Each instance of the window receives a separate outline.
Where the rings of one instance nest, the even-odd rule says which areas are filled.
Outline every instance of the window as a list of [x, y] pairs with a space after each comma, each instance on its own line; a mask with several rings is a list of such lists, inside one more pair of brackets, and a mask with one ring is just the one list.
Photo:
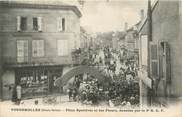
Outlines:
[[64, 56], [68, 55], [68, 40], [58, 40], [57, 43], [58, 56]]
[[38, 29], [38, 18], [36, 17], [37, 18], [33, 18], [33, 30], [37, 31]]
[[18, 16], [17, 19], [17, 31], [23, 31], [27, 30], [27, 18], [26, 17], [22, 17]]
[[158, 45], [156, 44], [151, 43], [150, 46], [150, 72], [152, 77], [157, 78], [158, 78], [159, 74], [159, 64], [158, 59], [159, 61], [158, 56]]
[[62, 18], [62, 30], [65, 31], [65, 18]]
[[24, 62], [28, 62], [28, 40], [17, 40], [17, 62], [21, 63]]
[[27, 30], [27, 18], [25, 17], [21, 17], [21, 22], [20, 27], [22, 31], [25, 30]]
[[44, 40], [33, 40], [32, 43], [32, 53], [33, 57], [43, 57], [44, 55]]
[[36, 95], [40, 93], [40, 94], [44, 94], [48, 92], [49, 85], [48, 84], [48, 71], [44, 69], [38, 68], [29, 68], [25, 69], [17, 69], [15, 73], [16, 75], [16, 80], [15, 82], [19, 83], [21, 85], [22, 89], [21, 92], [22, 90], [22, 97], [31, 97], [32, 95]]
[[34, 17], [33, 20], [33, 30], [38, 31], [42, 31], [42, 17]]
[[65, 18], [58, 17], [57, 22], [58, 22], [57, 26], [58, 24], [58, 31], [65, 31]]

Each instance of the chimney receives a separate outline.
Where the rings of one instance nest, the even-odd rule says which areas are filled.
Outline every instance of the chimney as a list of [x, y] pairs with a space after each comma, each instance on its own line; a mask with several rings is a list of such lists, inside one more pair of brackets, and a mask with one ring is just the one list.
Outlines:
[[128, 27], [128, 23], [126, 22], [125, 21], [124, 27], [124, 31], [127, 31]]
[[141, 9], [140, 14], [140, 20], [142, 21], [144, 18], [144, 11], [145, 10]]

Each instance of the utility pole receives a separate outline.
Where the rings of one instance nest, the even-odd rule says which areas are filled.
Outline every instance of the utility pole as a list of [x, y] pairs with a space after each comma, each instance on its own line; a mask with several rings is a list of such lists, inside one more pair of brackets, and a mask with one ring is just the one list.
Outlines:
[[148, 12], [147, 16], [148, 24], [148, 37], [149, 41], [152, 41], [152, 13], [151, 4], [151, 0], [148, 0]]
[[152, 15], [151, 4], [151, 0], [148, 0], [148, 5], [147, 20], [148, 23], [147, 24], [148, 29], [147, 33], [148, 37], [148, 56], [147, 54], [148, 58], [147, 56], [148, 60], [148, 67], [147, 71], [148, 73], [148, 77], [151, 78], [152, 81], [152, 88], [148, 88], [148, 92], [147, 95], [148, 93], [147, 99], [148, 97], [148, 102], [150, 103], [148, 103], [151, 107], [153, 98], [154, 95], [153, 84], [153, 78], [152, 80], [151, 75], [150, 65], [151, 67], [150, 62], [150, 55], [151, 57], [150, 52], [150, 43], [152, 40]]

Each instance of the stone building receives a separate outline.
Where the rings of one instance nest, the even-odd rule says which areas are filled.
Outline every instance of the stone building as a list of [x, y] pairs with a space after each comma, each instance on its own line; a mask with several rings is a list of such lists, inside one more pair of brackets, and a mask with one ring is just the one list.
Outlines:
[[89, 48], [93, 45], [93, 40], [91, 36], [91, 34], [90, 34], [82, 27], [80, 27], [80, 38], [81, 48], [86, 48], [84, 49]]
[[12, 87], [18, 84], [22, 85], [22, 94], [23, 98], [27, 98], [36, 96], [40, 96], [58, 92], [58, 87], [55, 87], [54, 82], [57, 78], [61, 76], [69, 67], [73, 63], [71, 53], [74, 49], [79, 48], [80, 44], [80, 21], [81, 13], [76, 6], [69, 5], [61, 3], [57, 4], [34, 3], [16, 2], [4, 2], [0, 1], [0, 41], [2, 52], [0, 55], [2, 55], [3, 66], [2, 81], [2, 91], [3, 91], [2, 95], [3, 99], [11, 99], [12, 95]]
[[181, 52], [182, 48], [182, 34], [181, 36], [182, 28], [182, 1], [163, 1], [158, 0], [151, 6], [149, 1], [148, 18], [145, 18], [142, 22], [139, 29], [139, 34], [140, 38], [139, 45], [140, 49], [139, 53], [140, 53], [139, 59], [140, 63], [140, 72], [139, 72], [141, 80], [141, 104], [144, 105], [155, 105], [155, 104], [164, 106], [168, 105], [172, 102], [180, 101], [182, 94], [181, 84], [182, 82], [182, 77], [181, 79], [182, 73], [181, 71], [182, 67], [182, 61], [181, 63], [182, 56]]
[[141, 24], [143, 19], [144, 19], [144, 10], [142, 10], [144, 9], [140, 10], [140, 20], [134, 25], [128, 29], [127, 27], [128, 27], [127, 25], [129, 24], [125, 23], [125, 33], [124, 46], [125, 48], [131, 55], [128, 56], [133, 56], [133, 55], [137, 57], [138, 60], [139, 48], [139, 34], [138, 29]]
[[112, 35], [112, 48], [116, 49], [117, 50], [122, 49], [120, 48], [124, 48], [125, 42], [125, 32], [121, 32], [117, 31], [119, 32], [114, 32]]

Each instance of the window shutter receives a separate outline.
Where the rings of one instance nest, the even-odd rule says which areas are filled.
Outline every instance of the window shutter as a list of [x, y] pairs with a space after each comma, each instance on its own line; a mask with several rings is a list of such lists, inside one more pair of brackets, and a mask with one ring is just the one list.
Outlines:
[[21, 17], [20, 16], [17, 16], [17, 31], [20, 31]]
[[33, 40], [32, 43], [32, 51], [33, 49], [32, 53], [33, 57], [40, 57], [44, 56], [44, 40]]
[[142, 35], [141, 38], [140, 46], [141, 52], [140, 51], [141, 57], [141, 63], [142, 67], [145, 66], [145, 69], [147, 67], [148, 63], [148, 36], [146, 35]]
[[68, 40], [58, 40], [57, 44], [58, 56], [63, 56], [68, 55]]
[[26, 41], [28, 40], [24, 41], [24, 61], [27, 62], [28, 60], [28, 41]]
[[64, 40], [64, 55], [68, 55], [68, 41], [66, 40]]
[[24, 56], [23, 48], [24, 46], [23, 41], [17, 41], [17, 56], [20, 57]]
[[62, 22], [61, 17], [58, 17], [57, 20], [57, 25], [58, 31], [62, 31]]
[[168, 43], [166, 42], [164, 42], [164, 50], [165, 54], [166, 66], [166, 82], [169, 83], [171, 82], [171, 66], [170, 53], [170, 47]]
[[17, 62], [28, 62], [28, 41], [26, 40], [18, 40], [17, 43]]
[[42, 31], [42, 17], [38, 17], [38, 31]]
[[164, 65], [163, 64], [163, 48], [161, 46], [159, 54], [159, 77], [162, 78], [164, 77], [163, 70]]
[[37, 45], [35, 40], [33, 40], [32, 43], [32, 54], [34, 57], [38, 55], [36, 54], [37, 52]]
[[44, 40], [40, 40], [39, 43], [39, 56], [44, 56]]
[[159, 62], [158, 55], [158, 45], [156, 44], [150, 43], [150, 73], [151, 77], [156, 78], [160, 77], [159, 76], [159, 63], [158, 60]]
[[59, 56], [63, 55], [62, 51], [63, 47], [63, 43], [62, 40], [58, 40], [58, 44], [57, 42], [58, 46], [58, 56]]

